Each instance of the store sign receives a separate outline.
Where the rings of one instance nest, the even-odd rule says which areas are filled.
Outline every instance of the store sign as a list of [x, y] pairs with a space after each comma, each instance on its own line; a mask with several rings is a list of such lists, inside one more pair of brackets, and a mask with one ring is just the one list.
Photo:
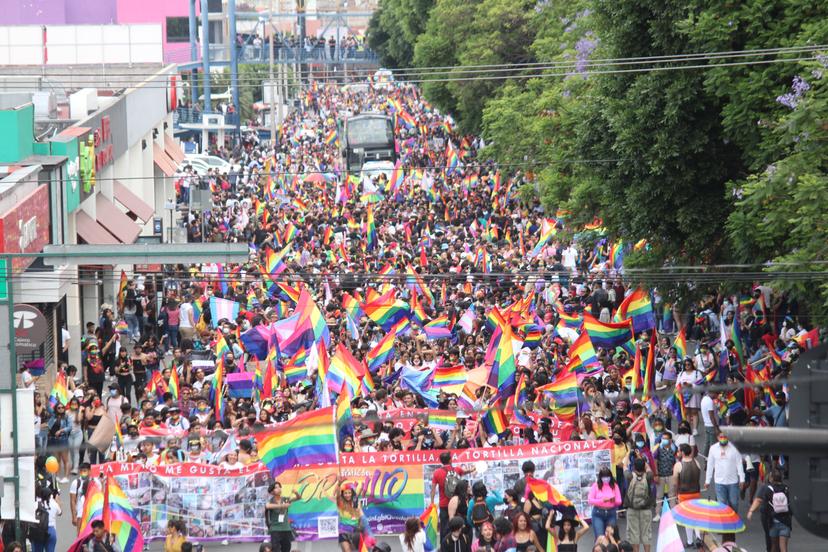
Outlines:
[[24, 304], [16, 304], [13, 311], [15, 348], [18, 353], [30, 353], [40, 348], [47, 341], [49, 334], [49, 327], [45, 316], [36, 308], [30, 305]]
[[67, 160], [64, 171], [64, 207], [66, 213], [70, 213], [77, 209], [80, 202], [81, 175], [79, 150], [77, 137], [69, 139], [53, 139], [51, 143], [51, 151], [53, 155], [63, 155], [67, 157]]
[[106, 115], [101, 117], [100, 127], [94, 131], [92, 135], [94, 144], [95, 165], [95, 169], [98, 173], [104, 167], [114, 162], [114, 159], [111, 129], [110, 117]]
[[80, 171], [83, 192], [86, 196], [91, 193], [95, 186], [96, 172], [94, 136], [90, 135], [87, 140], [79, 145]]
[[[21, 253], [40, 252], [50, 241], [50, 203], [47, 185], [42, 185], [12, 208], [0, 216], [0, 252], [11, 253]], [[24, 271], [34, 260], [34, 258], [17, 257], [13, 259], [13, 272], [18, 273]]]

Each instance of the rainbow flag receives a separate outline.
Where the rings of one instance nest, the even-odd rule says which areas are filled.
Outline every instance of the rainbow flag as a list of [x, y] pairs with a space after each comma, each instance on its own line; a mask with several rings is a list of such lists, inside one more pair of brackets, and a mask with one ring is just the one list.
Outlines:
[[528, 498], [532, 494], [539, 502], [551, 505], [553, 508], [558, 507], [574, 507], [573, 503], [561, 493], [552, 485], [545, 480], [536, 478], [531, 476], [526, 476], [526, 486], [524, 494], [524, 498]]
[[216, 359], [216, 368], [212, 385], [212, 390], [214, 402], [214, 412], [217, 420], [223, 421], [225, 408], [224, 399], [224, 360], [222, 356]]
[[618, 242], [612, 244], [609, 255], [610, 266], [613, 268], [618, 269], [622, 268], [623, 264], [623, 248], [622, 241], [619, 240]]
[[326, 320], [308, 292], [304, 287], [301, 291], [295, 312], [299, 314], [299, 318], [297, 324], [297, 331], [312, 333], [312, 338], [314, 342], [322, 340], [326, 345], [330, 345], [330, 335]]
[[330, 365], [328, 369], [327, 378], [328, 386], [329, 390], [341, 394], [346, 387], [352, 396], [357, 396], [361, 387], [361, 380], [365, 374], [365, 369], [363, 364], [359, 362], [343, 344], [339, 343], [334, 355], [330, 360]]
[[423, 326], [426, 322], [427, 316], [424, 309], [422, 304], [418, 298], [416, 294], [412, 294], [410, 304], [411, 313], [414, 317], [414, 321]]
[[66, 405], [70, 399], [67, 386], [66, 385], [66, 376], [62, 371], [57, 374], [57, 376], [49, 397], [50, 406], [51, 405], [53, 409], [57, 404]]
[[436, 388], [454, 387], [456, 386], [462, 388], [466, 383], [468, 375], [463, 365], [456, 366], [438, 366], [435, 370], [432, 382], [432, 386]]
[[325, 138], [325, 144], [329, 146], [334, 145], [338, 142], [338, 134], [336, 128], [332, 128], [327, 134]]
[[227, 353], [231, 352], [230, 348], [227, 343], [223, 335], [220, 336], [215, 345], [215, 355], [217, 359], [223, 359]]
[[676, 423], [680, 423], [684, 420], [687, 419], [683, 395], [679, 390], [665, 400], [665, 405], [675, 419], [676, 419]]
[[373, 208], [372, 204], [367, 204], [367, 219], [365, 228], [366, 240], [366, 251], [372, 251], [377, 247], [378, 243], [377, 232], [373, 212]]
[[673, 346], [676, 350], [678, 359], [683, 359], [687, 357], [686, 329], [686, 327], [683, 327], [677, 336], [674, 341]]
[[337, 463], [336, 435], [333, 406], [303, 413], [289, 421], [278, 425], [274, 430], [255, 434], [260, 459], [275, 478], [288, 469], [298, 466]]
[[509, 426], [499, 400], [497, 400], [483, 415], [480, 420], [480, 423], [487, 433], [489, 435], [500, 435], [508, 431], [509, 431]]
[[277, 253], [270, 248], [269, 247], [265, 253], [265, 266], [269, 275], [273, 276], [283, 273], [287, 267], [284, 262], [285, 255], [290, 251], [290, 243], [285, 246]]
[[536, 389], [537, 392], [546, 392], [551, 393], [558, 407], [577, 404], [578, 398], [578, 385], [577, 374], [573, 372], [569, 372], [564, 375], [560, 375], [551, 383], [541, 386]]
[[649, 400], [655, 394], [655, 383], [654, 350], [657, 345], [657, 339], [653, 339], [649, 345], [647, 357], [642, 376], [643, 387], [642, 390], [642, 401], [645, 402]]
[[447, 141], [446, 160], [446, 164], [447, 174], [450, 175], [454, 173], [457, 169], [460, 161], [459, 156], [457, 151], [452, 144], [450, 140]]
[[363, 309], [368, 318], [380, 326], [387, 332], [400, 321], [409, 319], [409, 308], [406, 303], [396, 298], [396, 292], [393, 288], [371, 301], [367, 303], [363, 304]]
[[490, 341], [486, 355], [486, 362], [492, 361], [487, 382], [492, 387], [497, 389], [497, 396], [507, 396], [513, 394], [516, 383], [516, 365], [514, 352], [516, 344], [520, 348], [520, 340], [514, 337], [511, 325], [505, 321], [496, 306], [492, 311], [496, 319], [497, 325]]
[[346, 387], [337, 399], [335, 412], [336, 416], [335, 424], [336, 424], [338, 442], [341, 444], [345, 438], [354, 436], [354, 427], [351, 409], [351, 396]]
[[393, 358], [395, 352], [394, 343], [396, 336], [395, 332], [388, 332], [366, 355], [365, 360], [368, 366], [369, 372], [375, 372], [384, 364]]
[[566, 328], [577, 331], [580, 331], [583, 324], [583, 318], [579, 316], [570, 315], [563, 311], [559, 309], [558, 312], [559, 320], [557, 326], [559, 328]]
[[588, 334], [594, 347], [602, 348], [609, 351], [613, 351], [618, 347], [634, 341], [633, 329], [631, 320], [615, 323], [602, 323], [586, 312], [584, 314], [584, 328]]
[[440, 534], [438, 528], [438, 514], [436, 504], [432, 504], [420, 515], [420, 520], [423, 525], [425, 535], [424, 552], [437, 552], [440, 548]]
[[173, 401], [178, 401], [179, 397], [179, 377], [177, 369], [174, 365], [171, 369], [170, 376], [168, 383], [168, 390], [173, 396]]
[[397, 160], [393, 169], [391, 177], [388, 184], [388, 193], [392, 196], [398, 192], [402, 185], [404, 181], [405, 176], [401, 161]]
[[456, 425], [456, 412], [451, 410], [429, 410], [428, 419], [428, 423], [431, 428], [436, 431], [452, 431]]
[[634, 333], [638, 333], [655, 328], [655, 318], [652, 305], [648, 294], [638, 288], [623, 299], [613, 318], [614, 322], [622, 322], [628, 319], [632, 319]]
[[443, 315], [436, 318], [423, 326], [423, 329], [429, 339], [451, 338], [452, 334], [451, 330], [449, 328], [449, 321], [447, 315]]
[[78, 537], [68, 549], [69, 552], [81, 552], [92, 533], [91, 522], [98, 520], [102, 520], [109, 533], [113, 534], [121, 552], [139, 552], [143, 550], [144, 542], [141, 526], [135, 511], [128, 498], [113, 477], [107, 477], [104, 483], [97, 479], [90, 480], [81, 517]]
[[117, 306], [119, 314], [123, 312], [124, 307], [124, 303], [126, 295], [126, 291], [128, 280], [127, 276], [124, 270], [121, 270], [120, 276], [119, 287], [117, 295]]
[[556, 227], [554, 219], [544, 219], [542, 222], [540, 238], [529, 255], [531, 257], [537, 257], [541, 252], [543, 248], [551, 239], [556, 233]]
[[343, 308], [351, 317], [354, 322], [358, 324], [365, 314], [362, 309], [358, 300], [349, 293], [344, 292], [342, 304]]
[[570, 358], [577, 357], [583, 366], [589, 366], [598, 363], [597, 355], [587, 332], [581, 332], [577, 339], [572, 344], [569, 350], [569, 354]]
[[306, 348], [302, 346], [295, 353], [286, 363], [283, 368], [284, 375], [288, 385], [291, 386], [295, 385], [307, 377], [307, 368], [306, 364], [308, 353]]

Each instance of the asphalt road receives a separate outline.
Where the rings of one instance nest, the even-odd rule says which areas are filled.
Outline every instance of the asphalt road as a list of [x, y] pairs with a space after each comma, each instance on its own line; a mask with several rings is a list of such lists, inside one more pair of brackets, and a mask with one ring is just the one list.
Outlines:
[[[805, 531], [802, 527], [795, 523], [792, 537], [788, 548], [794, 552], [823, 552], [828, 551], [828, 540], [819, 538]], [[749, 552], [765, 552], [764, 536], [758, 516], [754, 516], [753, 520], [749, 522], [747, 531], [737, 536], [737, 543]], [[75, 528], [71, 525], [68, 514], [58, 518], [57, 532], [58, 540], [56, 551], [63, 552], [71, 545], [75, 536]], [[294, 550], [301, 552], [338, 552], [339, 548], [335, 541], [320, 541], [318, 542], [296, 543]], [[225, 545], [218, 543], [210, 543], [205, 545], [205, 550], [216, 551], [226, 550], [236, 552], [254, 552], [258, 551], [259, 544], [249, 543], [232, 543]], [[379, 539], [390, 543], [393, 552], [399, 552], [401, 549], [398, 537], [380, 537]], [[591, 548], [592, 540], [587, 536], [580, 541], [579, 551], [588, 552]], [[163, 541], [158, 541], [150, 545], [148, 549], [152, 551], [158, 551], [163, 550]], [[61, 486], [63, 501], [68, 501], [68, 492], [69, 484]], [[743, 502], [740, 506], [740, 514], [744, 517], [748, 505]], [[659, 527], [654, 523], [653, 534], [655, 538]], [[624, 524], [622, 518], [620, 525], [622, 536], [624, 533]], [[680, 532], [684, 537], [684, 531], [680, 528]], [[710, 498], [716, 498], [711, 494]]]

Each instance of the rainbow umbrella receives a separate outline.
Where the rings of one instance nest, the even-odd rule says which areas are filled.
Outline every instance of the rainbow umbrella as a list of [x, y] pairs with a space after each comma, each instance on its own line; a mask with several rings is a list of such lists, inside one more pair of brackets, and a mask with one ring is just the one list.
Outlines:
[[671, 510], [676, 524], [701, 531], [713, 533], [737, 533], [745, 530], [745, 524], [738, 515], [730, 506], [715, 501], [704, 499], [694, 499], [680, 503]]

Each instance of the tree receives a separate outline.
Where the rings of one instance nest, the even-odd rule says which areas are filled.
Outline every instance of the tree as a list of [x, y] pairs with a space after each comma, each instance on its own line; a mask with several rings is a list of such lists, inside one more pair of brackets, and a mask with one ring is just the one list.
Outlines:
[[[738, 2], [715, 0], [697, 1], [680, 26], [688, 38], [689, 52], [714, 52], [779, 48], [812, 44], [824, 44], [828, 36], [828, 4], [809, 0], [750, 0]], [[779, 118], [785, 108], [774, 100], [776, 95], [767, 91], [782, 91], [788, 87], [797, 70], [797, 63], [759, 63], [777, 59], [793, 59], [811, 54], [797, 52], [768, 56], [751, 56], [711, 63], [711, 68], [703, 72], [704, 88], [708, 94], [720, 100], [723, 137], [740, 148], [744, 163], [752, 170], [761, 170], [778, 156], [777, 143], [771, 123]], [[719, 66], [735, 61], [748, 63], [738, 66]]]
[[368, 27], [367, 37], [369, 46], [378, 53], [384, 66], [392, 68], [404, 68], [411, 67], [413, 60], [415, 42], [424, 29], [430, 11], [435, 0], [383, 0], [373, 14]]
[[780, 153], [776, 161], [763, 170], [733, 184], [732, 192], [736, 198], [734, 209], [727, 221], [728, 234], [738, 260], [753, 264], [769, 260], [780, 264], [769, 269], [780, 276], [774, 285], [791, 293], [806, 304], [828, 306], [828, 284], [823, 282], [816, 291], [811, 281], [784, 277], [785, 272], [823, 272], [828, 258], [828, 121], [828, 56], [820, 55], [817, 61], [800, 65], [801, 74], [795, 77], [788, 92], [777, 97], [776, 101], [787, 110], [772, 125], [764, 145], [767, 151], [775, 150]]
[[[680, 258], [697, 262], [707, 262], [720, 258], [724, 243], [724, 222], [729, 207], [725, 199], [725, 182], [744, 173], [738, 150], [724, 139], [720, 116], [720, 101], [705, 90], [702, 72], [690, 70], [590, 75], [595, 81], [590, 95], [584, 99], [583, 118], [576, 132], [576, 150], [579, 158], [606, 161], [590, 165], [590, 172], [601, 185], [592, 189], [599, 194], [604, 223], [610, 233], [631, 242], [645, 238], [663, 258]], [[690, 11], [686, 1], [669, 0], [660, 3], [644, 5], [630, 2], [597, 2], [593, 17], [600, 42], [598, 58], [620, 58], [671, 55], [688, 51], [688, 39], [680, 27]]]
[[[438, 107], [452, 113], [464, 131], [479, 132], [482, 125], [482, 113], [487, 100], [495, 96], [504, 83], [504, 72], [487, 66], [515, 65], [535, 61], [530, 49], [534, 34], [533, 26], [536, 22], [534, 7], [536, 2], [524, 0], [438, 0], [430, 13], [425, 32], [420, 35], [415, 45], [414, 64], [418, 67], [458, 67], [450, 71], [423, 77], [426, 81], [423, 86], [426, 97]], [[479, 66], [470, 72], [462, 67]], [[513, 77], [521, 71], [508, 73]]]

